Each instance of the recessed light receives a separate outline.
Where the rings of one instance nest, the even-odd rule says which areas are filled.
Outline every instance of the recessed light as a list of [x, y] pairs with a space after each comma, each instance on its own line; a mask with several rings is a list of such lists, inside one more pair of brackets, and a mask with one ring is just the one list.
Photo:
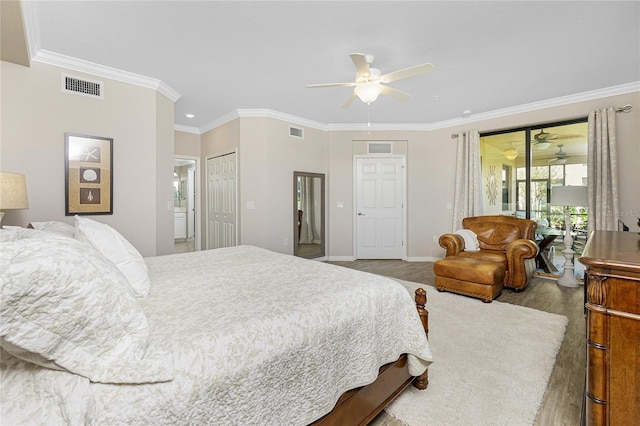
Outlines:
[[195, 118], [195, 115], [190, 113], [186, 113], [185, 116], [188, 118]]

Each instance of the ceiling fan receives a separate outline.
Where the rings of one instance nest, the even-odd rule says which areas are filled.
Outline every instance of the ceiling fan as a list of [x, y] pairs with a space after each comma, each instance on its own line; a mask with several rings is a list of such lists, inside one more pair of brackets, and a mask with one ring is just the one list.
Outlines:
[[534, 149], [538, 149], [542, 150], [550, 147], [551, 143], [550, 141], [581, 138], [585, 136], [578, 134], [553, 134], [545, 132], [544, 129], [540, 129], [540, 133], [534, 134], [534, 143], [533, 145]]
[[562, 150], [563, 144], [558, 144], [558, 151], [554, 154], [554, 158], [548, 160], [549, 163], [553, 163], [564, 164], [566, 163], [568, 158], [568, 154], [564, 151]]
[[396, 71], [382, 75], [379, 69], [371, 67], [375, 56], [356, 53], [350, 55], [356, 69], [356, 73], [354, 82], [319, 84], [312, 84], [305, 87], [313, 88], [340, 86], [356, 87], [353, 93], [342, 106], [342, 108], [348, 108], [356, 98], [360, 98], [365, 104], [370, 104], [376, 100], [380, 94], [387, 95], [399, 101], [405, 101], [410, 98], [410, 95], [404, 92], [385, 85], [384, 84], [403, 79], [426, 74], [432, 71], [434, 67], [431, 63], [427, 63]]

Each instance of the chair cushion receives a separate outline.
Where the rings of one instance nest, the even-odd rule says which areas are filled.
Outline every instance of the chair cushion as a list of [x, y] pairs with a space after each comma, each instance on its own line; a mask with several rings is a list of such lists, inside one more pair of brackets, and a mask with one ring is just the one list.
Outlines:
[[508, 245], [520, 237], [521, 233], [519, 227], [513, 224], [493, 222], [481, 222], [477, 223], [474, 223], [468, 228], [477, 234], [480, 249], [483, 250], [506, 251]]
[[507, 260], [505, 252], [501, 252], [486, 250], [481, 250], [476, 252], [470, 252], [464, 251], [459, 253], [458, 257], [472, 258], [477, 260], [490, 261], [500, 263], [507, 270]]
[[458, 256], [456, 257], [448, 257], [439, 260], [434, 263], [434, 273], [438, 276], [453, 278], [459, 280], [489, 285], [495, 285], [500, 284], [504, 281], [505, 268], [501, 263], [497, 262], [481, 260], [465, 257]]

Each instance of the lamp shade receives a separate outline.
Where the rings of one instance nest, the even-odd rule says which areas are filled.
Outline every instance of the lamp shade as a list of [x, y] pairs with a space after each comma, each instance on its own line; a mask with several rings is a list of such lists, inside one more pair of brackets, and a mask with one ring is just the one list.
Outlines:
[[587, 186], [553, 186], [551, 194], [551, 204], [558, 206], [579, 206], [583, 207], [587, 206]]
[[24, 209], [28, 208], [28, 203], [25, 177], [23, 174], [7, 172], [0, 172], [0, 210], [17, 209]]
[[366, 82], [358, 85], [354, 90], [355, 94], [366, 104], [370, 104], [375, 101], [383, 89], [383, 86], [378, 83], [374, 82]]

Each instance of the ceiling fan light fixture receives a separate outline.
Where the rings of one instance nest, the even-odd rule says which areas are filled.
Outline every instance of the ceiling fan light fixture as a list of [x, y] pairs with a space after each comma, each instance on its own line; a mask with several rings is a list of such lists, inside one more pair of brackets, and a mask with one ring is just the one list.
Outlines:
[[543, 142], [538, 142], [535, 144], [535, 148], [540, 150], [544, 150], [549, 148], [551, 144], [550, 142], [545, 141]]
[[517, 159], [518, 153], [515, 149], [510, 149], [504, 152], [504, 154], [505, 158], [509, 160], [515, 160], [516, 157]]
[[376, 82], [368, 82], [360, 84], [354, 89], [354, 93], [359, 97], [361, 101], [367, 104], [373, 103], [378, 97], [383, 90], [383, 86]]

